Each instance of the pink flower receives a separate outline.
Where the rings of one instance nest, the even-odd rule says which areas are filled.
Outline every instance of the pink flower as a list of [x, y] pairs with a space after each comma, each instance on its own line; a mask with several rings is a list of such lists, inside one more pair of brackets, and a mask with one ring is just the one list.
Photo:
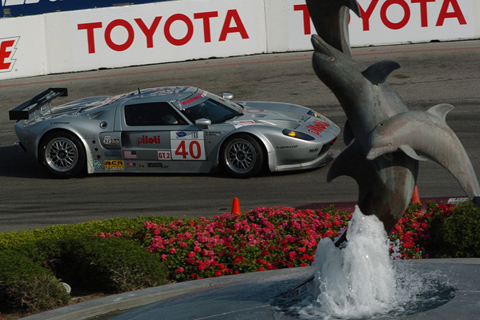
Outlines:
[[184, 272], [184, 268], [182, 267], [179, 268], [175, 270], [175, 274], [183, 273]]

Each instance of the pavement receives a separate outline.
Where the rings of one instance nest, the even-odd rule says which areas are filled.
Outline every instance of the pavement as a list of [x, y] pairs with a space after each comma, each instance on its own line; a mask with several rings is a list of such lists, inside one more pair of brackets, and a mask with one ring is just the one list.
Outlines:
[[[313, 267], [304, 267], [251, 273], [185, 282], [150, 288], [106, 297], [69, 306], [24, 318], [34, 320], [61, 320], [100, 319], [123, 320], [166, 319], [170, 320], [199, 319], [225, 320], [238, 319], [286, 320], [297, 319], [276, 310], [271, 304], [271, 300], [299, 285], [313, 273]], [[434, 309], [402, 317], [402, 319], [449, 319], [467, 320], [480, 319], [480, 259], [426, 259], [405, 261], [417, 271], [426, 274], [441, 274], [455, 291], [454, 299]], [[380, 317], [379, 319], [395, 319], [391, 317]]]

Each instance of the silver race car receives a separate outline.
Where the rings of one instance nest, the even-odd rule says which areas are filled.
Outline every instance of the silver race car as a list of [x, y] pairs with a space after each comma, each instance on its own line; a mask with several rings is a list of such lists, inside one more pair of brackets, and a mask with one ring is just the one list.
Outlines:
[[67, 179], [80, 173], [121, 172], [207, 173], [220, 168], [235, 177], [246, 178], [255, 175], [265, 166], [271, 171], [285, 171], [320, 167], [330, 162], [329, 150], [340, 132], [339, 127], [325, 117], [305, 107], [291, 104], [272, 102], [233, 102], [231, 93], [220, 97], [198, 88], [186, 87], [166, 87], [146, 89], [115, 96], [90, 97], [53, 107], [50, 102], [57, 97], [67, 95], [67, 88], [50, 88], [9, 112], [10, 120], [16, 120], [15, 129], [19, 141], [15, 144], [36, 157], [51, 174]]

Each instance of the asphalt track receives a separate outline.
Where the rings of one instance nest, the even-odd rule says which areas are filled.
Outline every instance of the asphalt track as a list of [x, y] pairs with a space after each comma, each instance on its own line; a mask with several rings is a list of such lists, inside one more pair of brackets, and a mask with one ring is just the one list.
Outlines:
[[[342, 127], [346, 118], [335, 97], [314, 74], [310, 63], [311, 51], [214, 59], [46, 76], [0, 81], [0, 232], [32, 229], [55, 224], [75, 223], [108, 218], [160, 215], [183, 217], [212, 216], [230, 210], [233, 197], [239, 197], [242, 211], [262, 206], [281, 206], [306, 207], [325, 202], [355, 201], [357, 197], [357, 186], [351, 178], [341, 177], [328, 184], [325, 179], [328, 168], [297, 173], [267, 174], [246, 180], [232, 179], [221, 174], [203, 175], [128, 175], [122, 174], [89, 176], [67, 180], [52, 179], [39, 168], [32, 159], [12, 146], [16, 139], [13, 129], [14, 122], [8, 120], [8, 111], [23, 102], [49, 87], [68, 87], [70, 97], [60, 98], [65, 102], [91, 95], [112, 95], [143, 88], [171, 85], [194, 85], [215, 93], [232, 92], [237, 100], [258, 100], [290, 102], [308, 106], [330, 118]], [[480, 41], [469, 41], [358, 48], [353, 49], [355, 59], [367, 65], [382, 60], [398, 61], [402, 67], [391, 75], [388, 80], [412, 110], [423, 110], [440, 103], [451, 103], [457, 108], [447, 115], [447, 122], [457, 134], [470, 157], [478, 178], [480, 171]], [[421, 163], [418, 184], [421, 197], [451, 197], [464, 196], [464, 192], [449, 172], [433, 162]], [[344, 143], [340, 140], [335, 146], [339, 151], [344, 149]]]

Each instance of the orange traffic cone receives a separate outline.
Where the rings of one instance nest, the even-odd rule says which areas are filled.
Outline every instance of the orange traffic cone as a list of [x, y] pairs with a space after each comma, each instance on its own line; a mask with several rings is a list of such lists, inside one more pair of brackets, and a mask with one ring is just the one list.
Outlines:
[[236, 214], [240, 215], [241, 214], [239, 202], [239, 199], [235, 197], [234, 199], [233, 197], [233, 201], [231, 215]]
[[418, 190], [417, 185], [416, 187], [415, 185], [413, 194], [412, 196], [411, 203], [417, 204], [421, 204], [421, 203]]

